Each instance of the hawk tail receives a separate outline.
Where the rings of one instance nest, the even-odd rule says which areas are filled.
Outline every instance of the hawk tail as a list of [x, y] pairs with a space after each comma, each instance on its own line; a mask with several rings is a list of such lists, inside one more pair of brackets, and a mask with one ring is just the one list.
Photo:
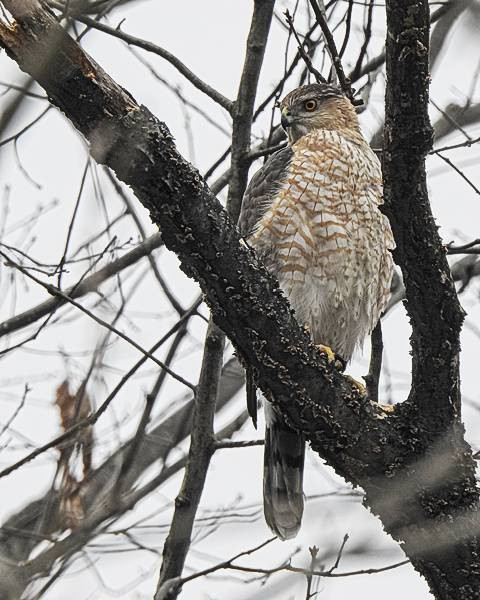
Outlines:
[[266, 422], [264, 460], [264, 478], [263, 489], [265, 518], [269, 527], [280, 539], [284, 540], [294, 537], [300, 528], [303, 511], [303, 476], [305, 449], [305, 441], [303, 435], [289, 427], [268, 401], [265, 401], [265, 418]]

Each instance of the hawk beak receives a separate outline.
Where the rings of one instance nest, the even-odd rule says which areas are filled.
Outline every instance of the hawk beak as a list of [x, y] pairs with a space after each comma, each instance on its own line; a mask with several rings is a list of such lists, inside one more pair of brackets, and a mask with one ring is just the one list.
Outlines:
[[282, 109], [281, 118], [281, 124], [283, 128], [285, 130], [291, 126], [292, 124], [293, 119], [289, 109], [286, 107]]

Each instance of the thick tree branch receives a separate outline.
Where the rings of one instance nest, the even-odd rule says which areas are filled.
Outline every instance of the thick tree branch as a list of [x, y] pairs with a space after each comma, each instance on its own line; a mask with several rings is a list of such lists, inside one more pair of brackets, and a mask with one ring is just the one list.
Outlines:
[[[196, 396], [190, 447], [181, 489], [175, 501], [175, 509], [169, 533], [163, 549], [163, 560], [155, 598], [160, 599], [163, 594], [162, 590], [168, 581], [181, 575], [190, 545], [194, 522], [214, 448], [213, 429], [213, 421], [220, 380], [225, 336], [210, 319], [205, 345], [202, 367]], [[244, 66], [238, 93], [233, 112], [230, 179], [227, 201], [227, 210], [231, 218], [237, 220], [251, 162], [247, 158], [250, 147], [251, 127], [258, 80], [266, 46], [275, 0], [256, 0], [247, 44]], [[176, 597], [176, 593], [172, 590], [171, 597]]]
[[[390, 220], [397, 245], [394, 255], [402, 270], [406, 292], [406, 306], [412, 327], [412, 386], [408, 400], [404, 405], [419, 432], [416, 443], [419, 456], [435, 456], [432, 468], [437, 473], [425, 479], [424, 467], [411, 465], [409, 475], [413, 485], [420, 488], [409, 508], [382, 520], [394, 537], [404, 539], [404, 548], [415, 567], [424, 574], [435, 597], [446, 600], [458, 597], [473, 599], [478, 593], [476, 566], [479, 548], [477, 507], [478, 499], [475, 477], [475, 464], [463, 439], [463, 428], [460, 419], [459, 338], [463, 317], [446, 257], [429, 204], [425, 168], [425, 157], [431, 148], [433, 137], [428, 115], [428, 100], [429, 10], [427, 1], [410, 0], [400, 3], [393, 0], [387, 0], [387, 24], [386, 65], [387, 70], [386, 109], [383, 161], [385, 188], [385, 210]], [[455, 526], [445, 539], [445, 522], [449, 515], [455, 515]]]

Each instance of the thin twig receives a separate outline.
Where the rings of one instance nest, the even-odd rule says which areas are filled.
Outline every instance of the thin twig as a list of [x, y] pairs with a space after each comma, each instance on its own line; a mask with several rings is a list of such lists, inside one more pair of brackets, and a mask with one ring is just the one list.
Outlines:
[[[190, 545], [196, 514], [208, 471], [213, 450], [213, 424], [224, 350], [225, 336], [210, 320], [205, 342], [205, 348], [201, 372], [196, 392], [189, 454], [181, 487], [175, 502], [175, 508], [168, 535], [164, 545], [162, 562], [155, 600], [161, 599], [161, 588], [168, 581], [181, 575]], [[176, 593], [172, 598], [176, 598]]]
[[355, 65], [352, 71], [351, 79], [356, 80], [361, 72], [363, 60], [364, 60], [371, 37], [372, 31], [372, 22], [374, 2], [373, 0], [369, 0], [369, 3], [367, 17], [367, 23], [364, 29], [364, 40], [361, 48]]
[[[73, 15], [74, 19], [85, 24], [92, 28], [103, 32], [116, 38], [120, 39], [130, 45], [136, 46], [142, 49], [160, 56], [167, 61], [173, 66], [193, 85], [212, 99], [230, 113], [232, 113], [233, 107], [232, 101], [228, 99], [202, 80], [179, 60], [178, 58], [168, 51], [155, 44], [128, 34], [122, 31], [118, 28], [113, 28], [92, 18], [83, 15]], [[50, 2], [50, 4], [56, 8], [62, 6], [57, 2]]]
[[107, 409], [120, 390], [139, 368], [144, 364], [151, 354], [160, 348], [166, 340], [182, 326], [183, 322], [191, 316], [201, 302], [201, 299], [197, 299], [191, 309], [185, 313], [169, 331], [157, 342], [150, 348], [149, 352], [144, 354], [129, 370], [122, 378], [98, 409], [88, 417], [67, 430], [47, 443], [35, 449], [29, 454], [10, 466], [0, 471], [0, 478], [6, 476], [50, 449], [58, 446], [75, 435], [81, 430], [96, 423], [100, 417]]
[[368, 393], [369, 400], [376, 403], [378, 402], [378, 391], [382, 362], [383, 346], [381, 322], [380, 319], [371, 334], [371, 353], [369, 370], [368, 374], [364, 377]]
[[[150, 420], [153, 409], [161, 387], [165, 379], [166, 371], [162, 370], [153, 391], [146, 395], [144, 410], [139, 421], [136, 432], [126, 452], [115, 484], [113, 487], [112, 495], [118, 493], [121, 489], [125, 481], [125, 476], [132, 466], [142, 440], [144, 437], [146, 428]], [[177, 351], [187, 332], [186, 322], [185, 320], [177, 333], [168, 352], [165, 362], [168, 367], [170, 365]]]
[[436, 154], [462, 177], [467, 183], [476, 193], [480, 195], [480, 189], [463, 173], [461, 169], [460, 169], [448, 158], [443, 155], [438, 151], [437, 150]]
[[266, 156], [268, 156], [286, 147], [287, 143], [283, 141], [282, 143], [262, 149], [250, 152], [248, 156], [248, 160], [252, 162], [257, 159]]
[[[135, 209], [126, 193], [109, 169], [105, 169], [106, 174], [115, 190], [125, 205], [128, 213], [134, 222], [139, 232], [143, 242], [147, 241], [148, 237], [141, 221], [137, 214]], [[158, 282], [163, 292], [170, 303], [179, 316], [183, 316], [185, 309], [173, 294], [160, 272], [157, 262], [150, 252], [147, 256], [153, 275]]]
[[24, 391], [21, 400], [15, 409], [12, 415], [2, 427], [0, 431], [0, 438], [6, 430], [10, 428], [11, 425], [18, 415], [24, 406], [26, 401], [27, 396], [31, 389], [27, 384], [25, 384]]
[[351, 21], [353, 6], [353, 0], [348, 0], [349, 4], [346, 15], [344, 40], [343, 41], [342, 46], [339, 52], [339, 58], [342, 58], [347, 46], [350, 36]]
[[144, 350], [140, 345], [131, 338], [96, 315], [87, 309], [70, 297], [53, 286], [42, 281], [20, 265], [14, 262], [6, 255], [0, 251], [0, 255], [7, 261], [7, 265], [13, 267], [48, 291], [53, 296], [58, 297], [74, 306], [87, 315], [100, 325], [110, 330], [158, 365], [167, 372], [171, 376], [178, 381], [195, 392], [195, 386], [171, 370], [161, 361], [154, 356], [149, 352]]
[[269, 575], [283, 571], [287, 571], [307, 575], [314, 575], [319, 577], [334, 578], [362, 575], [370, 575], [391, 570], [410, 563], [408, 559], [384, 567], [341, 572], [332, 572], [332, 570], [324, 571], [312, 571], [303, 568], [295, 567], [289, 564], [283, 564], [277, 567], [266, 569], [255, 567], [249, 567], [234, 565], [233, 562], [242, 556], [248, 555], [261, 549], [273, 541], [278, 538], [272, 538], [250, 550], [240, 553], [228, 560], [220, 563], [214, 566], [192, 574], [179, 580], [182, 585], [197, 578], [205, 576], [219, 570], [230, 569], [239, 571]]
[[360, 106], [364, 103], [362, 99], [356, 99], [354, 96], [354, 91], [352, 88], [350, 79], [345, 74], [336, 46], [334, 39], [323, 14], [316, 0], [309, 0], [320, 28], [321, 28], [331, 55], [333, 65], [338, 77], [339, 82], [342, 89], [354, 106]]
[[235, 560], [244, 556], [250, 555], [260, 550], [266, 546], [270, 544], [278, 538], [273, 537], [258, 545], [248, 550], [239, 553], [227, 560], [214, 566], [204, 570], [192, 574], [186, 577], [182, 578], [182, 585], [197, 578], [202, 577], [220, 569], [229, 568]]
[[475, 144], [479, 142], [480, 142], [480, 137], [479, 137], [472, 139], [468, 139], [465, 141], [460, 143], [447, 146], [439, 147], [441, 148], [431, 150], [428, 154], [437, 154], [437, 153], [450, 150], [465, 147], [470, 147]]
[[453, 244], [449, 244], [446, 246], [447, 254], [451, 255], [458, 254], [480, 254], [480, 237], [470, 242], [460, 246], [453, 246]]
[[287, 9], [284, 14], [290, 30], [293, 34], [297, 42], [298, 47], [298, 51], [300, 55], [304, 61], [309, 72], [314, 76], [317, 83], [326, 83], [326, 80], [321, 74], [314, 66], [309, 56], [305, 51], [303, 44], [298, 35], [294, 25], [292, 17], [288, 9]]
[[[67, 289], [65, 293], [69, 298], [76, 299], [96, 290], [104, 282], [124, 269], [134, 264], [143, 257], [147, 256], [155, 249], [159, 247], [163, 244], [160, 233], [155, 233], [144, 242], [138, 245], [132, 250], [120, 258], [108, 264], [91, 275], [84, 278], [82, 282], [78, 282], [73, 286]], [[68, 303], [68, 301], [58, 296], [47, 300], [24, 312], [14, 316], [0, 324], [0, 337], [10, 334], [36, 322], [36, 321], [62, 306]]]
[[221, 440], [215, 441], [214, 446], [215, 450], [222, 449], [226, 449], [241, 448], [264, 445], [264, 439], [260, 439], [258, 440], [249, 440], [237, 441]]
[[337, 555], [336, 560], [334, 564], [329, 571], [330, 575], [335, 570], [338, 568], [344, 549], [347, 542], [349, 538], [349, 534], [345, 534], [341, 545]]
[[72, 235], [77, 213], [84, 188], [90, 164], [90, 156], [88, 156], [82, 175], [79, 189], [72, 216], [68, 227], [66, 239], [63, 253], [58, 265], [58, 276], [57, 285], [58, 289], [61, 289], [61, 283], [63, 271], [67, 256], [70, 240]]

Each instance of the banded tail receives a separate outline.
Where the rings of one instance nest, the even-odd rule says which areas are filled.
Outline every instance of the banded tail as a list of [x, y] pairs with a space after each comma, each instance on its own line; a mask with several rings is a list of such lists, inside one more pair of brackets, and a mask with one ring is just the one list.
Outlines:
[[264, 458], [264, 481], [263, 485], [264, 511], [266, 521], [271, 530], [280, 538], [284, 540], [294, 537], [300, 528], [303, 511], [303, 477], [305, 450], [305, 442], [303, 434], [299, 433], [288, 426], [270, 403], [265, 400], [265, 418], [266, 424]]

